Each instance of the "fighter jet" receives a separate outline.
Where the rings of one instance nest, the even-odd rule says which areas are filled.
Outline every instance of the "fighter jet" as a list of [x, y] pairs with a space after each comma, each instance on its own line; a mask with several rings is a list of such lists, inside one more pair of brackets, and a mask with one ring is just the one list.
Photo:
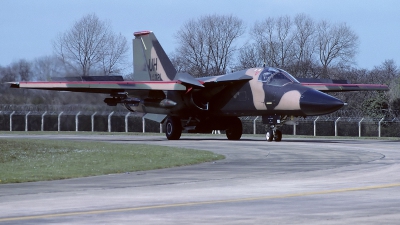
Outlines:
[[134, 68], [134, 81], [126, 81], [120, 76], [96, 76], [58, 78], [44, 82], [11, 82], [11, 88], [20, 88], [109, 94], [111, 96], [104, 99], [105, 103], [111, 106], [122, 104], [130, 111], [143, 113], [145, 118], [165, 124], [165, 131], [167, 139], [172, 140], [180, 139], [182, 131], [197, 133], [210, 133], [214, 130], [225, 130], [228, 140], [239, 140], [242, 135], [242, 124], [239, 116], [261, 116], [263, 122], [266, 126], [266, 141], [282, 141], [282, 132], [278, 129], [285, 124], [289, 124], [299, 117], [304, 117], [328, 114], [339, 110], [345, 103], [338, 99], [325, 93], [330, 92], [388, 90], [387, 85], [373, 84], [351, 84], [342, 81], [306, 79], [301, 82], [283, 69], [268, 66], [247, 69], [223, 75], [195, 78], [187, 73], [178, 73], [160, 44], [153, 32], [149, 31], [134, 32], [133, 46]]

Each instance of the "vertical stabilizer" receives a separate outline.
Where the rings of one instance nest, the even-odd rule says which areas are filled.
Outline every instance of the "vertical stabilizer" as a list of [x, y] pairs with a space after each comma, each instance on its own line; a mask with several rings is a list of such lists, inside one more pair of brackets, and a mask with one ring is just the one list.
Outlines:
[[153, 32], [149, 31], [134, 32], [135, 39], [133, 39], [133, 47], [134, 75], [134, 79], [138, 81], [168, 81], [173, 80], [176, 74], [176, 70], [155, 36]]

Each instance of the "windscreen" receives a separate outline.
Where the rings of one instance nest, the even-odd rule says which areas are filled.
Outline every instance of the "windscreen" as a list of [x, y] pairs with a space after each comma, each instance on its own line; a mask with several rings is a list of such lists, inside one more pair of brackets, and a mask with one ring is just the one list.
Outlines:
[[288, 83], [300, 83], [295, 78], [285, 71], [284, 70], [272, 67], [266, 67], [260, 74], [258, 78], [258, 81], [271, 85], [278, 86], [282, 86]]

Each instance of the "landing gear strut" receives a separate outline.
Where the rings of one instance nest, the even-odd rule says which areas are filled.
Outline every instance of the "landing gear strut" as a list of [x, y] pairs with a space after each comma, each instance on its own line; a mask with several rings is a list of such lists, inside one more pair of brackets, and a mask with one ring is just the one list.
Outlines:
[[282, 140], [282, 132], [279, 130], [273, 125], [271, 125], [266, 133], [266, 140], [270, 142], [274, 140], [277, 142], [278, 142]]

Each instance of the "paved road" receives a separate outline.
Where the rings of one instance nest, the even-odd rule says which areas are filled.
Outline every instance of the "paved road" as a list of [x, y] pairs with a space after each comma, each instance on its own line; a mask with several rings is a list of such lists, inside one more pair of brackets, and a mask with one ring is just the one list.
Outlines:
[[[400, 224], [400, 141], [363, 140], [303, 139], [287, 139], [279, 143], [264, 141], [260, 138], [245, 138], [240, 141], [230, 141], [218, 136], [202, 137], [189, 136], [177, 141], [167, 141], [163, 136], [98, 136], [52, 135], [28, 136], [24, 138], [87, 140], [126, 143], [148, 143], [165, 146], [173, 146], [209, 150], [226, 155], [225, 160], [192, 166], [133, 173], [120, 174], [56, 181], [0, 185], [0, 224], [200, 224]], [[10, 135], [0, 135], [5, 138], [22, 137]]]

